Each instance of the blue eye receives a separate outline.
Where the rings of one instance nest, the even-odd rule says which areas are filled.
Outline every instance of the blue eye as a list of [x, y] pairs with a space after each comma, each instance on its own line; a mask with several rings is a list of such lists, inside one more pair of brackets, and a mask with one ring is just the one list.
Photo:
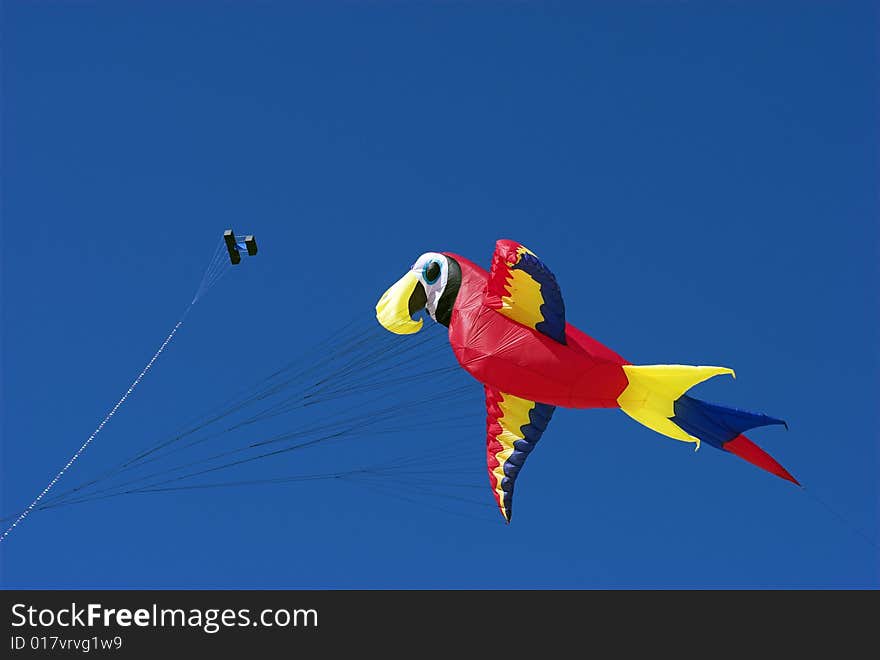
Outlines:
[[437, 281], [441, 273], [441, 266], [439, 262], [435, 260], [433, 260], [426, 263], [423, 270], [423, 277], [427, 284], [432, 284]]

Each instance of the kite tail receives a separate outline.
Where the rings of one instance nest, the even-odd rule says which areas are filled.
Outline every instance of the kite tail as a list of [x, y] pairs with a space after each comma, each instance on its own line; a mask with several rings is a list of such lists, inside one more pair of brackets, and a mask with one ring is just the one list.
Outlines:
[[727, 374], [736, 377], [732, 369], [721, 367], [674, 365], [653, 365], [647, 366], [625, 365], [624, 370], [628, 379], [628, 386], [618, 398], [618, 404], [625, 413], [647, 427], [671, 438], [694, 443], [699, 447], [701, 442], [731, 453], [775, 475], [799, 485], [798, 481], [772, 457], [742, 434], [747, 430], [768, 425], [787, 425], [784, 421], [764, 415], [708, 403], [686, 395], [687, 391], [695, 385], [717, 375]]

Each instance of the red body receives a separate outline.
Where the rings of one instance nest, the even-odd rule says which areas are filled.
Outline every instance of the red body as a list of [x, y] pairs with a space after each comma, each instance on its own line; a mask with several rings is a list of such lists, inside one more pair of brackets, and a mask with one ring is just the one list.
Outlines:
[[500, 391], [522, 398], [551, 405], [575, 408], [616, 408], [618, 398], [629, 382], [622, 367], [629, 362], [570, 324], [566, 324], [566, 345], [561, 344], [539, 332], [516, 322], [484, 304], [483, 295], [488, 276], [488, 272], [459, 255], [448, 253], [461, 267], [462, 282], [454, 305], [449, 328], [449, 338], [455, 355], [461, 366], [479, 381]]

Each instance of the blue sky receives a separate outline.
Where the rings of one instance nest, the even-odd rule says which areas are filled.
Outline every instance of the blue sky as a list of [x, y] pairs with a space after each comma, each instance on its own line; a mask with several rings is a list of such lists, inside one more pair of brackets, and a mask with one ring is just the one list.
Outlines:
[[[26, 505], [83, 442], [143, 366], [186, 306], [223, 228], [257, 234], [262, 252], [226, 278], [199, 304], [139, 389], [58, 486], [74, 484], [316, 345], [346, 319], [371, 317], [377, 297], [425, 250], [451, 250], [487, 266], [496, 238], [513, 238], [532, 248], [554, 270], [565, 297], [568, 320], [636, 363], [723, 364], [737, 369], [737, 379], [701, 384], [696, 396], [784, 417], [791, 431], [769, 428], [752, 433], [815, 497], [725, 454], [664, 439], [615, 411], [559, 410], [519, 479], [513, 523], [436, 511], [344, 484], [321, 482], [122, 497], [34, 514], [2, 544], [0, 581], [7, 587], [401, 588], [874, 587], [878, 586], [878, 164], [877, 5], [869, 2], [374, 3], [6, 2], [2, 6], [3, 427], [2, 508], [4, 515]], [[461, 478], [484, 484], [484, 412], [476, 382], [471, 400], [449, 410], [460, 418]], [[343, 459], [329, 447], [275, 469], [309, 472]], [[450, 442], [450, 430], [430, 427], [394, 441], [431, 447]], [[288, 417], [267, 422], [268, 434], [301, 423]], [[424, 361], [452, 359], [439, 346]]]

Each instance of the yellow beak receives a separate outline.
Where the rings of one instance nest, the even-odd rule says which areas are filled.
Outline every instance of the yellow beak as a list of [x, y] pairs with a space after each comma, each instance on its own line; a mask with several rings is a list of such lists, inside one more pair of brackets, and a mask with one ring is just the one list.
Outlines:
[[391, 332], [398, 334], [412, 334], [418, 332], [422, 327], [423, 323], [422, 319], [412, 320], [412, 314], [422, 308], [425, 303], [424, 290], [421, 286], [418, 277], [413, 271], [409, 271], [383, 294], [376, 306], [376, 316], [381, 325]]

